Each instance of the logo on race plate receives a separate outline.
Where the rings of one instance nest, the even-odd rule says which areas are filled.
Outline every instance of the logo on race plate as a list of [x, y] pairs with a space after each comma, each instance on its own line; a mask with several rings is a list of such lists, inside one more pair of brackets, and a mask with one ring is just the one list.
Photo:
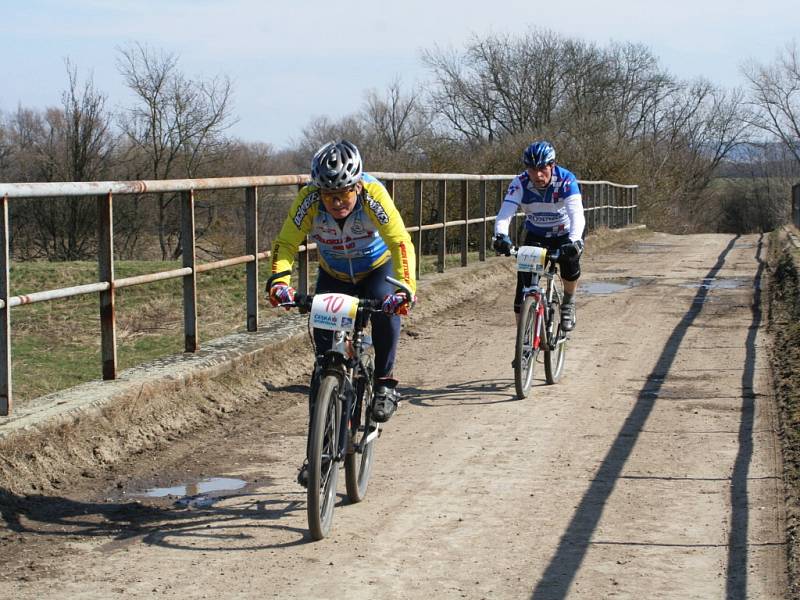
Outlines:
[[351, 327], [353, 324], [353, 319], [349, 317], [343, 316], [341, 320], [341, 323], [342, 327]]
[[336, 316], [332, 315], [322, 314], [313, 314], [313, 325], [322, 325], [337, 326], [337, 321]]

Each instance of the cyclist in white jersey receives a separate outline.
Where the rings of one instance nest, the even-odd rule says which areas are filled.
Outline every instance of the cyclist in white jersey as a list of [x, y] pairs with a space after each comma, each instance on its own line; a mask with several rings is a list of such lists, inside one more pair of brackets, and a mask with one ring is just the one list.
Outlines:
[[[524, 245], [536, 245], [552, 249], [561, 248], [559, 265], [564, 283], [564, 295], [561, 318], [561, 327], [566, 331], [574, 330], [576, 322], [575, 296], [580, 275], [580, 256], [584, 249], [583, 237], [585, 221], [581, 194], [577, 179], [573, 173], [555, 163], [555, 148], [548, 141], [537, 141], [528, 146], [522, 155], [526, 170], [515, 177], [510, 184], [495, 221], [495, 235], [493, 244], [496, 251], [508, 255], [513, 244], [508, 234], [512, 217], [521, 209], [525, 216], [524, 226], [525, 232]], [[522, 288], [530, 282], [530, 273], [525, 274], [519, 273], [513, 310], [518, 315], [522, 298]]]

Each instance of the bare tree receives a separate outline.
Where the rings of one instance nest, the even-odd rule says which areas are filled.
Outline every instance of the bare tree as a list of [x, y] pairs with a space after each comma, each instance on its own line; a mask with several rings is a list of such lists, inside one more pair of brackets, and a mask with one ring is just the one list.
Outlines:
[[[223, 159], [229, 148], [229, 141], [223, 133], [234, 123], [232, 115], [232, 84], [226, 76], [202, 80], [192, 80], [185, 77], [178, 68], [178, 56], [153, 50], [141, 44], [134, 44], [120, 50], [118, 68], [129, 88], [135, 93], [138, 103], [126, 111], [121, 120], [121, 128], [134, 154], [134, 160], [143, 159], [142, 171], [143, 178], [162, 179], [178, 177], [195, 178], [211, 165]], [[163, 259], [181, 256], [180, 234], [177, 213], [172, 206], [175, 195], [160, 194], [158, 200], [158, 236]], [[213, 207], [207, 205], [207, 224], [213, 223]], [[198, 237], [203, 234], [202, 227], [198, 232]]]
[[[61, 107], [49, 108], [42, 113], [19, 109], [12, 121], [12, 127], [19, 180], [50, 181], [88, 181], [101, 179], [109, 170], [115, 140], [109, 129], [110, 118], [105, 108], [106, 96], [96, 90], [91, 76], [82, 84], [78, 81], [77, 69], [70, 61], [65, 60], [69, 86], [61, 95]], [[54, 198], [14, 203], [14, 213], [21, 226], [17, 231], [15, 249], [18, 253], [46, 257], [52, 260], [73, 260], [85, 258], [93, 253], [96, 236], [96, 211], [94, 202], [88, 199]], [[21, 243], [23, 236], [26, 241], [24, 249]]]
[[492, 142], [497, 136], [499, 128], [499, 110], [491, 82], [474, 71], [474, 60], [467, 53], [460, 55], [452, 51], [447, 52], [436, 48], [423, 54], [423, 60], [433, 72], [436, 86], [432, 92], [430, 101], [433, 114], [439, 115], [443, 126], [452, 130], [455, 139], [461, 139], [474, 144], [486, 141]]
[[13, 150], [11, 139], [11, 134], [5, 117], [0, 111], [0, 180], [7, 180], [6, 174], [9, 172], [11, 164], [11, 158]]
[[751, 102], [753, 109], [751, 121], [754, 126], [780, 140], [798, 163], [800, 163], [800, 56], [796, 42], [791, 42], [785, 46], [771, 65], [764, 65], [753, 62], [743, 68], [743, 72], [750, 84]]
[[312, 155], [325, 143], [342, 139], [346, 139], [357, 145], [360, 149], [364, 149], [367, 136], [363, 124], [355, 113], [343, 117], [336, 121], [326, 116], [320, 116], [312, 118], [308, 125], [303, 128], [300, 142], [295, 145], [298, 155], [298, 161], [304, 170], [308, 170]]
[[379, 95], [378, 91], [372, 90], [367, 93], [364, 115], [368, 130], [377, 140], [378, 145], [387, 151], [394, 154], [410, 150], [412, 145], [427, 132], [430, 122], [430, 117], [424, 108], [419, 94], [415, 91], [408, 94], [402, 92], [400, 79], [396, 80], [388, 86], [384, 95]]
[[742, 93], [737, 91], [725, 91], [702, 79], [681, 85], [653, 107], [647, 119], [647, 127], [639, 141], [640, 152], [636, 162], [637, 172], [643, 183], [643, 198], [654, 224], [671, 230], [690, 231], [713, 229], [719, 215], [710, 214], [705, 199], [709, 184], [718, 166], [740, 144], [745, 140], [746, 124], [742, 116]]

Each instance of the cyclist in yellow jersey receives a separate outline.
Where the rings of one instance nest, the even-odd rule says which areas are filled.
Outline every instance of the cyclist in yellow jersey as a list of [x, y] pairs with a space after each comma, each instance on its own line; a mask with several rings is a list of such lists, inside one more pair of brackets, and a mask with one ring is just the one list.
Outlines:
[[[367, 298], [383, 298], [383, 312], [374, 314], [371, 319], [373, 344], [375, 349], [375, 399], [373, 415], [376, 421], [386, 422], [395, 411], [399, 397], [393, 372], [400, 329], [400, 319], [416, 301], [416, 297], [410, 298], [384, 279], [388, 275], [403, 282], [415, 293], [416, 289], [415, 272], [416, 262], [413, 244], [400, 215], [385, 187], [375, 178], [363, 172], [362, 159], [357, 147], [347, 140], [326, 143], [312, 158], [310, 183], [302, 188], [289, 209], [289, 213], [272, 248], [272, 276], [269, 281], [269, 299], [273, 306], [293, 300], [295, 291], [290, 285], [290, 272], [299, 246], [307, 236], [317, 244], [320, 266], [315, 293], [336, 292]], [[332, 346], [332, 332], [314, 328], [315, 351], [319, 355]], [[297, 480], [304, 484], [304, 471], [302, 467]], [[312, 399], [316, 382], [312, 376]]]

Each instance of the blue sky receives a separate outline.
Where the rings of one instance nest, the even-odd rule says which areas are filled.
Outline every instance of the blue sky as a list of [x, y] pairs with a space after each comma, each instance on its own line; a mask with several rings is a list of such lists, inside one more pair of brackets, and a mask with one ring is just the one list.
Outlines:
[[675, 0], [665, 3], [628, 0], [593, 0], [546, 2], [494, 0], [466, 0], [438, 3], [428, 0], [361, 1], [283, 0], [0, 0], [2, 34], [0, 111], [12, 111], [19, 105], [35, 108], [57, 105], [67, 80], [63, 59], [68, 58], [77, 66], [81, 80], [92, 72], [96, 87], [108, 95], [110, 106], [122, 106], [130, 100], [116, 66], [119, 47], [135, 41], [179, 55], [181, 71], [194, 78], [226, 74], [234, 81], [234, 108], [239, 120], [231, 132], [243, 140], [269, 142], [280, 149], [299, 137], [300, 130], [315, 116], [340, 117], [361, 108], [367, 89], [383, 90], [398, 76], [405, 87], [424, 83], [428, 75], [420, 59], [421, 51], [435, 46], [462, 48], [472, 35], [521, 34], [537, 26], [604, 45], [611, 41], [644, 43], [671, 73], [687, 80], [701, 75], [720, 85], [731, 87], [745, 84], [738, 69], [747, 60], [771, 63], [779, 50], [796, 37], [799, 43], [800, 4], [795, 0], [762, 0], [755, 5], [727, 0]]

